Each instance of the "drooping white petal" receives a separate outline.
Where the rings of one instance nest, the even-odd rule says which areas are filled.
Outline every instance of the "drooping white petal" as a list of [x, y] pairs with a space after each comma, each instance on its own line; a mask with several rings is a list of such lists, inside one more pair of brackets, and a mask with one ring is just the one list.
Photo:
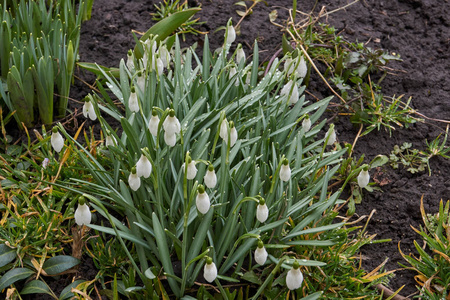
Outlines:
[[217, 268], [214, 262], [209, 263], [211, 264], [205, 264], [204, 269], [204, 276], [205, 280], [211, 283], [212, 282], [216, 279], [217, 275]]
[[236, 33], [234, 27], [231, 25], [230, 24], [227, 28], [226, 33], [226, 44], [231, 44], [235, 41], [236, 37]]
[[166, 46], [164, 45], [160, 47], [158, 51], [160, 57], [163, 63], [163, 65], [166, 69], [167, 68], [170, 62], [171, 58], [170, 54]]
[[175, 146], [176, 142], [176, 137], [175, 133], [169, 134], [168, 133], [166, 130], [164, 133], [164, 140], [167, 145], [171, 147]]
[[301, 56], [299, 61], [298, 62], [295, 70], [296, 72], [296, 76], [300, 78], [304, 78], [307, 74], [307, 65], [305, 60], [303, 56]]
[[258, 246], [255, 251], [254, 257], [256, 262], [260, 265], [264, 265], [267, 259], [268, 255], [267, 251], [266, 251], [265, 247], [259, 248]]
[[164, 68], [164, 64], [161, 58], [157, 58], [156, 61], [156, 66], [158, 75], [161, 76], [163, 74]]
[[287, 95], [289, 95], [293, 82], [293, 80], [289, 80], [283, 87], [280, 93], [280, 96]]
[[145, 155], [141, 154], [141, 156], [137, 163], [136, 164], [136, 174], [140, 177], [148, 178], [150, 175], [152, 171], [152, 167], [151, 163]]
[[110, 146], [114, 146], [117, 145], [117, 142], [114, 136], [112, 135], [107, 135], [105, 139], [105, 143], [106, 147]]
[[210, 207], [210, 199], [207, 193], [205, 192], [201, 193], [198, 193], [196, 199], [196, 206], [199, 212], [203, 214], [205, 214], [209, 211]]
[[[292, 80], [289, 80], [282, 89], [280, 93], [280, 96], [286, 95], [289, 96], [289, 105], [297, 103], [299, 99], [298, 87], [297, 83]], [[292, 93], [291, 91], [292, 89]]]
[[139, 75], [141, 76], [137, 76], [136, 83], [136, 85], [140, 91], [144, 93], [145, 91], [146, 80], [144, 75], [142, 74]]
[[224, 118], [220, 126], [220, 130], [219, 134], [222, 139], [227, 140], [228, 140], [228, 122], [226, 118]]
[[208, 170], [205, 175], [204, 177], [204, 181], [205, 185], [209, 188], [213, 188], [216, 186], [217, 182], [217, 176], [214, 170], [210, 171]]
[[291, 75], [294, 70], [295, 66], [295, 63], [293, 63], [293, 59], [291, 58], [287, 58], [285, 61], [284, 65], [284, 69], [285, 69], [288, 76]]
[[240, 47], [237, 49], [236, 56], [236, 61], [238, 65], [243, 59], [245, 62], [246, 56], [244, 50], [243, 51], [242, 47]]
[[153, 116], [153, 114], [149, 121], [149, 125], [148, 127], [150, 131], [153, 136], [157, 136], [160, 119], [158, 115]]
[[88, 108], [87, 103], [89, 103], [89, 101], [85, 101], [87, 102], [84, 102], [82, 109], [83, 116], [86, 118], [88, 118]]
[[59, 132], [52, 132], [51, 140], [51, 144], [54, 150], [59, 153], [62, 149], [64, 145], [64, 140], [62, 136]]
[[139, 112], [139, 107], [138, 100], [136, 92], [131, 92], [130, 94], [129, 101], [128, 105], [130, 110], [131, 111], [136, 113]]
[[359, 174], [357, 178], [358, 184], [361, 188], [363, 188], [367, 186], [370, 180], [370, 175], [368, 171], [365, 171], [363, 168]]
[[238, 134], [236, 128], [234, 127], [233, 126], [230, 130], [230, 147], [233, 147], [236, 142], [238, 138]]
[[130, 173], [128, 180], [130, 187], [133, 191], [137, 191], [139, 188], [141, 184], [141, 182], [139, 177], [136, 172], [135, 174], [131, 173]]
[[80, 205], [79, 203], [78, 206], [75, 212], [74, 216], [76, 224], [80, 226], [85, 225], [89, 225], [91, 221], [92, 216], [89, 208], [86, 204]]
[[269, 213], [269, 212], [268, 208], [266, 204], [260, 205], [262, 204], [258, 204], [256, 214], [256, 216], [259, 222], [263, 223], [267, 220]]
[[305, 132], [308, 132], [310, 130], [311, 126], [311, 122], [310, 118], [305, 118], [304, 120], [303, 118], [302, 125], [302, 126]]
[[187, 174], [186, 176], [188, 180], [191, 180], [195, 178], [197, 173], [197, 169], [195, 165], [195, 161], [193, 160], [188, 164], [187, 169]]
[[291, 176], [291, 170], [289, 164], [285, 165], [286, 164], [282, 164], [281, 166], [279, 175], [281, 180], [285, 182], [289, 181], [289, 180]]
[[336, 133], [334, 129], [330, 132], [328, 132], [326, 138], [328, 138], [327, 146], [328, 145], [333, 145], [336, 141]]
[[293, 84], [292, 92], [289, 98], [289, 105], [296, 104], [298, 102], [299, 98], [298, 86], [296, 82]]
[[134, 60], [134, 56], [132, 52], [129, 52], [127, 55], [127, 60], [126, 64], [127, 68], [131, 71], [135, 69]]
[[303, 276], [299, 268], [297, 269], [292, 268], [292, 269], [288, 271], [286, 278], [286, 283], [287, 287], [291, 290], [294, 290], [299, 289], [303, 281]]
[[173, 117], [169, 116], [164, 120], [163, 127], [166, 133], [171, 134], [179, 134], [181, 129], [181, 126], [179, 121], [175, 116]]
[[231, 67], [233, 68], [230, 68], [229, 76], [230, 80], [237, 72], [236, 68], [235, 67]]

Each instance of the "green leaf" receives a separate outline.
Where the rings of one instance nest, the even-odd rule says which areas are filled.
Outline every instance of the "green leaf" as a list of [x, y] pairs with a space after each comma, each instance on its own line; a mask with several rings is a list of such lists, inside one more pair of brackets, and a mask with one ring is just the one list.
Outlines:
[[77, 280], [71, 283], [62, 290], [60, 295], [59, 300], [63, 300], [71, 298], [75, 296], [71, 291], [72, 288], [75, 288], [86, 280]]
[[[143, 42], [147, 40], [151, 35], [158, 36], [156, 40], [157, 42], [162, 41], [170, 35], [180, 26], [192, 17], [196, 13], [202, 9], [199, 8], [192, 8], [181, 11], [177, 12], [162, 20], [157, 23], [148, 30], [139, 40]], [[143, 54], [140, 51], [139, 47], [136, 46], [134, 50], [135, 56], [138, 59], [142, 58]]]
[[12, 261], [16, 258], [16, 250], [5, 245], [6, 244], [1, 244], [0, 247], [0, 267], [2, 267], [6, 265]]
[[2, 290], [14, 283], [20, 280], [27, 278], [35, 273], [35, 272], [27, 268], [16, 268], [9, 271], [3, 275], [0, 279], [0, 290]]
[[80, 262], [81, 261], [71, 256], [59, 255], [61, 256], [56, 256], [49, 259], [43, 264], [43, 268], [45, 272], [49, 275], [54, 275], [59, 274], [70, 269], [71, 268], [79, 264]]
[[48, 286], [43, 282], [39, 280], [34, 280], [27, 283], [20, 293], [21, 295], [28, 294], [46, 294], [53, 295], [50, 290]]
[[241, 278], [242, 279], [258, 285], [261, 285], [262, 283], [261, 279], [252, 271], [249, 271], [245, 273], [244, 274]]
[[372, 160], [370, 164], [371, 168], [374, 168], [382, 166], [388, 162], [389, 160], [389, 158], [385, 155], [380, 155], [382, 154], [378, 155]]

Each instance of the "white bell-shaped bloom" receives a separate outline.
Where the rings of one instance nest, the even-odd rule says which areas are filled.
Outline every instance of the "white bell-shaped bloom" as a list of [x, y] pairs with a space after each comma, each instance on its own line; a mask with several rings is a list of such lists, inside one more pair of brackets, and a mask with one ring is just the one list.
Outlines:
[[238, 48], [236, 52], [236, 63], [238, 64], [242, 62], [240, 61], [245, 61], [246, 57], [245, 53], [242, 47], [243, 46], [238, 46]]
[[309, 115], [305, 115], [307, 116], [303, 119], [302, 123], [302, 127], [306, 133], [307, 132], [310, 130], [311, 126], [311, 121], [309, 117]]
[[233, 25], [229, 25], [228, 27], [227, 25], [226, 34], [225, 32], [226, 38], [226, 44], [231, 44], [235, 41], [236, 37], [236, 33], [234, 28]]
[[175, 134], [174, 133], [170, 134], [167, 133], [169, 132], [164, 132], [164, 140], [167, 145], [171, 147], [175, 146], [176, 142], [177, 139]]
[[132, 50], [130, 49], [127, 54], [127, 60], [126, 64], [127, 68], [131, 71], [135, 69], [134, 60], [134, 55]]
[[[197, 169], [195, 165], [195, 161], [191, 159], [187, 166], [187, 170], [186, 177], [188, 180], [191, 180], [195, 178], [197, 173]], [[184, 166], [183, 169], [184, 171]]]
[[150, 175], [152, 171], [152, 164], [144, 154], [143, 155], [142, 153], [140, 158], [136, 164], [136, 172], [139, 177], [141, 177], [148, 178]]
[[217, 278], [217, 268], [214, 262], [213, 263], [211, 258], [207, 258], [206, 263], [204, 267], [204, 276], [205, 280], [211, 283], [212, 282]]
[[264, 265], [267, 259], [268, 255], [268, 253], [265, 248], [261, 240], [258, 243], [258, 246], [255, 251], [254, 256], [256, 262], [260, 265]]
[[164, 68], [164, 64], [161, 58], [157, 57], [159, 58], [156, 58], [156, 70], [159, 76], [161, 76], [163, 74]]
[[289, 180], [291, 176], [291, 171], [288, 160], [286, 159], [284, 159], [280, 169], [279, 176], [281, 180], [285, 182], [289, 181]]
[[225, 119], [222, 122], [220, 128], [220, 130], [219, 134], [225, 142], [227, 145], [228, 141], [228, 124], [230, 127], [230, 147], [233, 147], [236, 142], [238, 138], [238, 133], [234, 125], [234, 122], [232, 121], [228, 122], [225, 117]]
[[149, 121], [149, 125], [148, 127], [150, 131], [153, 136], [157, 136], [158, 130], [158, 128], [160, 120], [159, 116], [156, 114], [156, 110], [155, 109], [152, 113], [152, 116]]
[[370, 180], [370, 175], [368, 171], [368, 167], [367, 166], [362, 169], [357, 178], [358, 184], [361, 188], [363, 188], [367, 186]]
[[288, 80], [290, 81], [282, 88], [280, 96], [287, 95], [289, 98], [289, 103], [287, 104], [291, 105], [294, 104], [298, 102], [299, 98], [298, 86], [297, 83], [292, 80]]
[[76, 224], [80, 226], [85, 225], [89, 225], [91, 221], [92, 215], [88, 206], [84, 203], [85, 204], [78, 204], [78, 206], [76, 210], [74, 216]]
[[173, 109], [172, 108], [169, 112], [169, 114], [166, 118], [163, 123], [163, 127], [166, 133], [171, 134], [179, 134], [181, 130], [181, 126], [179, 121], [175, 115], [175, 113]]
[[288, 271], [286, 278], [286, 283], [287, 287], [291, 290], [295, 290], [301, 287], [303, 280], [303, 276], [301, 272], [297, 261], [295, 261], [292, 269]]
[[213, 165], [209, 165], [208, 168], [208, 169], [204, 177], [204, 181], [205, 185], [209, 188], [213, 188], [216, 186], [217, 182], [217, 176], [214, 169]]
[[89, 118], [88, 117], [93, 121], [97, 119], [97, 116], [93, 105], [91, 101], [89, 100], [84, 102], [82, 111], [85, 118]]
[[64, 145], [64, 139], [60, 133], [58, 131], [56, 127], [54, 127], [53, 130], [51, 138], [51, 144], [54, 150], [59, 153], [62, 149]]
[[138, 72], [138, 74], [136, 78], [136, 85], [140, 91], [144, 93], [145, 91], [146, 79], [142, 72]]
[[228, 139], [228, 122], [226, 118], [224, 118], [220, 126], [219, 136], [223, 139], [226, 140]]
[[330, 133], [330, 131], [327, 132], [326, 138], [328, 138], [327, 146], [328, 145], [333, 145], [336, 141], [336, 133], [334, 129], [333, 127], [333, 129]]
[[303, 78], [306, 76], [307, 72], [307, 65], [305, 60], [303, 56], [300, 56], [295, 59], [289, 58], [285, 60], [284, 68], [286, 71], [288, 76], [290, 76], [293, 72], [297, 78]]
[[115, 137], [112, 135], [107, 135], [105, 139], [105, 143], [106, 147], [111, 146], [115, 146], [117, 145], [117, 141]]
[[266, 205], [264, 200], [260, 200], [260, 201], [257, 207], [256, 216], [259, 222], [263, 223], [267, 220], [269, 213], [269, 211], [267, 205]]
[[131, 92], [129, 98], [128, 106], [131, 112], [135, 112], [135, 113], [139, 112], [139, 107], [137, 94], [135, 91], [134, 86], [131, 90]]
[[230, 80], [237, 72], [236, 68], [235, 67], [231, 67], [233, 68], [230, 68], [229, 77]]
[[203, 186], [204, 185], [199, 185], [198, 188], [198, 193], [196, 199], [196, 206], [199, 212], [203, 214], [205, 214], [209, 211], [210, 207], [210, 199]]
[[167, 68], [168, 67], [171, 60], [171, 56], [170, 53], [167, 48], [166, 45], [162, 45], [159, 49], [158, 52], [164, 67], [165, 68]]
[[141, 184], [141, 182], [140, 178], [137, 174], [136, 172], [136, 168], [134, 167], [130, 173], [128, 180], [129, 185], [130, 187], [133, 191], [137, 191], [139, 188]]

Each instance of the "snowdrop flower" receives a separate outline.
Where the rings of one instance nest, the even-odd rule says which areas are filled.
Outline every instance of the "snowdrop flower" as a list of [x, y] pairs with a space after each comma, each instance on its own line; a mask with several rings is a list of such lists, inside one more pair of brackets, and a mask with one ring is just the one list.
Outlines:
[[284, 66], [284, 68], [286, 71], [288, 76], [289, 76], [293, 73], [298, 78], [303, 78], [306, 76], [307, 72], [307, 65], [305, 60], [303, 56], [300, 56], [300, 58], [297, 58], [294, 62], [294, 59], [290, 58], [286, 59]]
[[173, 133], [171, 134], [166, 131], [165, 133], [164, 131], [164, 140], [167, 145], [171, 147], [175, 146], [176, 142], [176, 135]]
[[128, 50], [127, 56], [127, 60], [126, 64], [127, 68], [131, 71], [135, 69], [134, 60], [134, 55], [132, 50], [130, 50], [132, 49]]
[[284, 158], [282, 162], [282, 163], [279, 174], [280, 179], [285, 182], [289, 181], [289, 180], [291, 176], [291, 170], [290, 168], [288, 159]]
[[45, 169], [46, 169], [49, 163], [49, 158], [45, 158], [42, 163], [42, 168]]
[[267, 259], [268, 255], [263, 243], [261, 240], [259, 240], [257, 249], [255, 251], [254, 257], [256, 262], [260, 265], [264, 265]]
[[246, 56], [241, 44], [239, 44], [237, 49], [236, 56], [236, 63], [238, 64], [242, 62], [240, 61], [245, 61], [246, 57]]
[[131, 112], [135, 112], [135, 113], [139, 112], [139, 107], [137, 95], [133, 86], [131, 89], [131, 93], [130, 93], [128, 105]]
[[153, 62], [153, 70], [157, 69], [156, 70], [158, 75], [161, 76], [164, 70], [164, 64], [162, 59], [158, 57], [159, 58], [154, 59]]
[[136, 84], [139, 90], [144, 93], [145, 91], [146, 80], [144, 75], [139, 71], [137, 74], [136, 80]]
[[299, 264], [296, 260], [293, 264], [293, 268], [292, 269], [288, 271], [286, 278], [286, 283], [287, 287], [291, 290], [294, 290], [299, 289], [303, 281], [303, 276], [299, 268]]
[[238, 134], [233, 121], [228, 122], [225, 117], [225, 119], [222, 122], [220, 127], [220, 131], [219, 134], [227, 145], [228, 141], [228, 124], [230, 128], [230, 147], [233, 147], [237, 140], [238, 136]]
[[231, 67], [233, 68], [230, 68], [229, 77], [230, 80], [237, 72], [236, 68], [235, 67]]
[[[281, 91], [280, 96], [287, 95], [289, 98], [289, 103], [287, 104], [291, 105], [297, 103], [299, 99], [298, 87], [297, 83], [292, 80], [288, 80], [290, 81], [283, 87]], [[292, 89], [292, 93], [291, 91]]]
[[93, 121], [97, 119], [97, 116], [93, 105], [91, 101], [88, 98], [88, 100], [84, 102], [82, 111], [85, 118], [89, 118], [88, 117]]
[[[188, 161], [186, 177], [189, 180], [191, 180], [195, 178], [197, 173], [197, 169], [195, 165], [195, 161], [188, 157], [187, 161]], [[183, 170], [185, 170], [184, 163], [183, 165]]]
[[166, 68], [168, 67], [170, 62], [171, 58], [170, 54], [166, 46], [167, 45], [163, 45], [158, 49], [159, 57], [160, 57], [163, 64], [163, 67]]
[[129, 176], [128, 181], [130, 187], [133, 191], [137, 191], [139, 188], [141, 184], [141, 182], [139, 176], [138, 176], [136, 171], [136, 167], [133, 167]]
[[328, 139], [327, 145], [333, 145], [336, 141], [336, 131], [335, 133], [334, 126], [332, 130], [327, 132], [327, 134], [325, 138]]
[[227, 27], [225, 35], [226, 39], [226, 44], [231, 44], [235, 41], [236, 37], [236, 33], [234, 28], [233, 25], [232, 25], [227, 26]]
[[152, 171], [152, 164], [144, 154], [141, 154], [141, 156], [137, 163], [136, 164], [136, 172], [137, 176], [147, 178], [149, 177]]
[[64, 140], [62, 136], [59, 132], [57, 127], [56, 126], [52, 128], [51, 144], [52, 146], [55, 151], [59, 153], [62, 149], [64, 145]]
[[204, 177], [204, 181], [205, 185], [209, 188], [213, 188], [216, 186], [217, 182], [217, 177], [215, 172], [214, 167], [211, 163], [208, 167], [208, 169]]
[[269, 213], [269, 211], [264, 199], [261, 199], [257, 207], [256, 216], [259, 222], [263, 223], [267, 220]]
[[79, 199], [78, 206], [76, 210], [75, 211], [74, 216], [76, 224], [80, 226], [85, 225], [89, 225], [91, 221], [92, 216], [89, 208], [85, 203], [85, 198], [81, 196]]
[[175, 111], [172, 109], [169, 110], [169, 114], [166, 118], [163, 123], [163, 127], [166, 133], [169, 134], [179, 134], [181, 130], [181, 126], [179, 121], [176, 117], [175, 115]]
[[157, 136], [159, 123], [160, 121], [158, 114], [157, 116], [157, 112], [154, 108], [152, 111], [152, 116], [150, 120], [149, 119], [149, 123], [148, 127], [150, 131], [153, 136]]
[[203, 214], [205, 214], [209, 211], [210, 207], [210, 199], [208, 195], [205, 191], [205, 189], [203, 185], [199, 185], [197, 190], [198, 192], [196, 199], [196, 206], [199, 212]]
[[204, 267], [204, 276], [205, 280], [211, 283], [212, 282], [217, 278], [217, 268], [215, 264], [210, 257], [207, 257], [205, 266]]
[[368, 171], [368, 167], [366, 164], [359, 174], [357, 178], [358, 184], [361, 188], [363, 188], [367, 186], [370, 180], [370, 175]]
[[117, 144], [117, 142], [114, 136], [110, 134], [107, 133], [105, 140], [105, 145], [106, 147], [111, 146], [116, 146]]
[[309, 131], [311, 127], [311, 121], [309, 115], [307, 114], [303, 120], [302, 123], [302, 128], [304, 129], [305, 133]]

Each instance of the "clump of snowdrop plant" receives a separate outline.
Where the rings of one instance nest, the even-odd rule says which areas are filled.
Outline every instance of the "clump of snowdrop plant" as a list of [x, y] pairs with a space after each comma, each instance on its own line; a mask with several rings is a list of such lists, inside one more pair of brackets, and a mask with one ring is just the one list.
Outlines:
[[[257, 264], [273, 269], [288, 249], [279, 249], [270, 245], [297, 245], [303, 254], [314, 250], [314, 239], [321, 239], [322, 232], [328, 232], [328, 224], [319, 222], [338, 199], [339, 192], [320, 196], [321, 191], [327, 191], [328, 181], [338, 169], [338, 163], [346, 149], [329, 152], [317, 148], [317, 134], [304, 134], [310, 126], [302, 119], [315, 123], [315, 132], [320, 132], [326, 121], [319, 121], [331, 97], [310, 104], [301, 94], [300, 82], [302, 63], [301, 57], [290, 76], [283, 66], [284, 61], [276, 59], [266, 74], [260, 72], [257, 42], [250, 61], [246, 61], [241, 46], [230, 56], [230, 44], [234, 42], [236, 33], [230, 21], [225, 34], [226, 41], [219, 51], [212, 53], [206, 37], [204, 53], [201, 59], [189, 48], [182, 50], [176, 37], [174, 45], [151, 36], [137, 45], [141, 52], [131, 52], [127, 59], [120, 62], [119, 69], [120, 78], [113, 78], [104, 73], [105, 88], [112, 92], [95, 95], [95, 101], [101, 109], [121, 123], [117, 142], [111, 134], [113, 128], [102, 118], [98, 119], [106, 135], [105, 145], [116, 147], [97, 153], [102, 157], [89, 156], [72, 141], [73, 148], [82, 159], [80, 163], [93, 177], [85, 186], [75, 183], [73, 188], [98, 199], [91, 204], [108, 217], [112, 209], [130, 221], [125, 225], [117, 222], [118, 237], [127, 236], [134, 246], [123, 250], [129, 252], [139, 274], [144, 274], [150, 264], [161, 274], [166, 272], [168, 285], [164, 287], [179, 299], [187, 289], [193, 287], [203, 268], [205, 280], [215, 285], [221, 283], [215, 280], [219, 274], [239, 279], [242, 266], [254, 257]], [[303, 240], [302, 230], [313, 227], [317, 230], [309, 245], [297, 244]], [[242, 80], [235, 81], [230, 66], [243, 75]], [[271, 235], [270, 243], [255, 242], [265, 234]], [[287, 287], [298, 286], [298, 273], [289, 283]], [[105, 224], [94, 228], [99, 231], [112, 232]], [[273, 92], [286, 82], [282, 92], [283, 98]], [[179, 260], [180, 272], [175, 272], [172, 260]], [[261, 294], [268, 286], [261, 286], [255, 294]], [[141, 282], [154, 284], [143, 275]], [[266, 248], [271, 250], [271, 266]], [[113, 104], [118, 101], [123, 103], [119, 108]], [[283, 184], [287, 180], [294, 184]], [[269, 206], [272, 213], [269, 219]]]

